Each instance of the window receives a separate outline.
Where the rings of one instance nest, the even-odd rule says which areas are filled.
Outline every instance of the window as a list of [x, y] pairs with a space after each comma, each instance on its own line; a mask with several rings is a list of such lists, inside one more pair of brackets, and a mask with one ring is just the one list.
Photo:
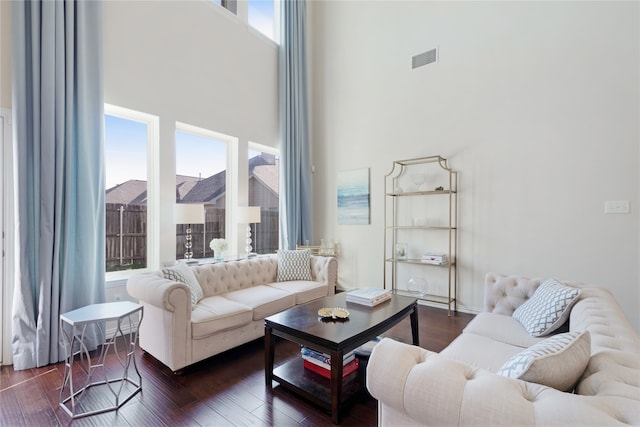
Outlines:
[[[192, 246], [193, 258], [205, 258], [214, 256], [208, 244], [214, 238], [224, 238], [226, 234], [226, 220], [228, 162], [228, 145], [233, 139], [217, 133], [185, 124], [176, 124], [176, 203], [199, 203], [204, 204], [205, 214], [205, 224], [192, 224]], [[176, 224], [176, 259], [184, 259], [185, 245], [185, 237], [187, 225]]]
[[248, 206], [260, 206], [261, 220], [259, 224], [251, 224], [254, 250], [257, 254], [273, 253], [278, 249], [279, 243], [279, 158], [276, 150], [254, 144], [250, 144], [248, 152]]
[[237, 14], [237, 0], [213, 0], [213, 2], [223, 7], [228, 10], [234, 14]]
[[147, 261], [151, 255], [147, 249], [153, 246], [148, 231], [150, 225], [154, 225], [154, 218], [148, 215], [148, 206], [153, 197], [153, 186], [149, 184], [150, 169], [148, 160], [154, 152], [155, 142], [154, 137], [157, 133], [157, 117], [105, 104], [105, 192], [106, 272], [137, 269], [149, 267]]
[[277, 31], [276, 25], [278, 21], [276, 14], [276, 0], [248, 0], [248, 24], [272, 40], [277, 41], [276, 35]]

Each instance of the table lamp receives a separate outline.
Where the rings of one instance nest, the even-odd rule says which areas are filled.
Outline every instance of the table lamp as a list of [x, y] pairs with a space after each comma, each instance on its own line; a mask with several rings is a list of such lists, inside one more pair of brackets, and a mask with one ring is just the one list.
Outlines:
[[247, 223], [247, 232], [246, 245], [245, 249], [248, 257], [256, 256], [257, 254], [252, 251], [252, 246], [251, 229], [250, 224], [261, 223], [261, 214], [259, 206], [251, 206], [247, 207], [238, 207], [238, 213], [239, 223]]
[[185, 239], [185, 248], [184, 259], [189, 262], [193, 257], [192, 246], [191, 226], [194, 224], [203, 224], [205, 221], [205, 213], [203, 204], [196, 204], [178, 203], [174, 205], [174, 224], [187, 224]]

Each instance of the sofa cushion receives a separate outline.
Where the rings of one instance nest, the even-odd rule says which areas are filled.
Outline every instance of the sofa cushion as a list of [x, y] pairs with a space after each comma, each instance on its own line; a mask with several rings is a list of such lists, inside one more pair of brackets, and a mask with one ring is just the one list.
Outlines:
[[471, 333], [487, 337], [497, 341], [520, 347], [522, 349], [527, 348], [545, 339], [544, 337], [532, 337], [518, 320], [510, 316], [492, 313], [479, 313], [474, 318], [463, 330], [464, 333]]
[[310, 258], [311, 254], [309, 249], [305, 249], [303, 250], [279, 250], [277, 255], [278, 259], [277, 280], [278, 282], [299, 280], [312, 281], [313, 279], [311, 273]]
[[284, 282], [277, 282], [269, 284], [269, 286], [295, 294], [295, 304], [297, 305], [306, 303], [318, 298], [324, 297], [328, 295], [328, 289], [325, 284], [313, 281], [288, 281]]
[[465, 332], [461, 334], [439, 353], [443, 356], [480, 368], [495, 372], [502, 367], [505, 362], [510, 358], [523, 350], [523, 348], [480, 335]]
[[287, 309], [295, 305], [295, 296], [293, 293], [265, 285], [258, 285], [250, 288], [230, 292], [223, 295], [222, 296], [228, 299], [250, 307], [253, 309], [253, 320], [260, 320], [270, 315]]
[[520, 352], [512, 357], [496, 372], [500, 375], [545, 385], [563, 391], [571, 390], [577, 382], [587, 366], [591, 355], [590, 336], [588, 331], [581, 332], [571, 332], [555, 335], [542, 341], [527, 349]]
[[561, 283], [554, 279], [548, 279], [538, 287], [533, 296], [514, 311], [513, 317], [520, 321], [530, 335], [535, 337], [547, 335], [551, 332], [563, 325], [569, 316], [571, 308], [575, 303], [580, 295], [580, 289], [568, 286]]
[[247, 306], [227, 299], [219, 296], [210, 296], [202, 299], [193, 311], [191, 316], [192, 332], [192, 338], [197, 339], [206, 337], [218, 332], [239, 327], [252, 321], [252, 309]]
[[190, 289], [191, 303], [192, 311], [196, 306], [196, 305], [203, 297], [203, 292], [201, 287], [193, 272], [188, 265], [182, 262], [177, 262], [174, 266], [162, 268], [162, 271], [164, 278], [186, 284]]

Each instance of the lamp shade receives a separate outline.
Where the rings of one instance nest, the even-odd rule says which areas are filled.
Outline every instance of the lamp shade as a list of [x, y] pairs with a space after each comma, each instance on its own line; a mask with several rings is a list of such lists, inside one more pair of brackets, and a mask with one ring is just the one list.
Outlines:
[[260, 223], [261, 219], [260, 206], [251, 206], [247, 207], [238, 207], [238, 223], [245, 223], [249, 224], [254, 223]]
[[201, 224], [205, 222], [204, 204], [194, 204], [178, 203], [174, 205], [174, 224]]

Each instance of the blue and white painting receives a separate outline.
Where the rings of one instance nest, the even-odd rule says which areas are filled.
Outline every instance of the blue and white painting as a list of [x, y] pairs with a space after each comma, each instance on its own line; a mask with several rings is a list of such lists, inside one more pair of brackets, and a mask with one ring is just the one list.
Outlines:
[[340, 172], [338, 173], [337, 192], [338, 224], [370, 224], [370, 200], [369, 177], [369, 168]]

